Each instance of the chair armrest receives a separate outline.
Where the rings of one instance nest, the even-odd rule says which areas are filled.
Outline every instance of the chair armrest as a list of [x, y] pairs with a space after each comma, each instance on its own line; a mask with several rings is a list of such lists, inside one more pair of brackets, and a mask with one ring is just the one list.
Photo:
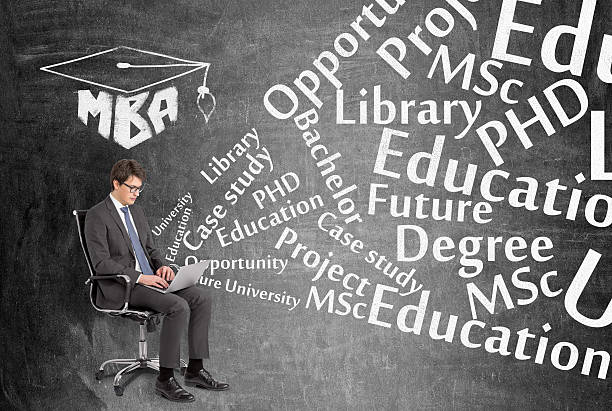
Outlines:
[[[108, 275], [97, 275], [91, 276], [86, 280], [85, 284], [88, 285], [92, 282], [97, 281], [106, 280], [110, 280], [123, 279], [125, 283], [124, 304], [122, 309], [118, 312], [119, 314], [127, 311], [130, 294], [130, 286], [131, 280], [128, 275], [116, 274], [112, 274]], [[111, 311], [117, 311], [116, 309]]]
[[130, 277], [128, 275], [122, 274], [112, 274], [108, 275], [100, 275], [90, 276], [88, 280], [84, 283], [88, 285], [90, 281], [94, 281], [110, 279], [115, 279], [119, 278], [123, 279], [126, 283], [126, 285], [130, 283], [131, 281]]

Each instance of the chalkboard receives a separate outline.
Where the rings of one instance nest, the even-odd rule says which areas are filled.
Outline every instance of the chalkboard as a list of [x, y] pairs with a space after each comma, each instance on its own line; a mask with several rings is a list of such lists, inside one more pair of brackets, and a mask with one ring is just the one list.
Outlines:
[[[97, 382], [95, 372], [104, 360], [137, 354], [137, 325], [95, 311], [88, 299], [87, 267], [71, 210], [88, 209], [109, 195], [109, 170], [118, 159], [134, 158], [147, 170], [146, 185], [137, 202], [145, 210], [154, 240], [172, 268], [209, 258], [211, 265], [197, 284], [212, 297], [211, 356], [204, 366], [232, 388], [226, 392], [193, 391], [198, 405], [215, 409], [610, 409], [610, 343], [612, 322], [609, 227], [612, 223], [611, 101], [612, 11], [607, 1], [532, 0], [218, 1], [36, 1], [2, 2], [0, 62], [3, 96], [0, 100], [4, 205], [2, 236], [1, 315], [3, 319], [0, 377], [2, 409], [173, 409], [177, 406], [154, 394], [155, 373], [136, 376], [127, 383], [123, 397], [114, 396], [111, 372]], [[159, 332], [149, 333], [149, 352], [156, 353]]]

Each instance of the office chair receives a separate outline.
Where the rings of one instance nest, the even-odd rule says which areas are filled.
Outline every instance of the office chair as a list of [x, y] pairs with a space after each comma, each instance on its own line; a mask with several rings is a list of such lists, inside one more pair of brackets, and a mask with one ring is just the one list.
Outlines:
[[[85, 285], [89, 285], [89, 298], [92, 305], [96, 310], [115, 317], [127, 318], [139, 322], [138, 358], [132, 359], [113, 359], [103, 362], [95, 374], [96, 380], [101, 380], [104, 375], [104, 368], [109, 364], [125, 365], [126, 366], [117, 372], [114, 378], [114, 391], [117, 396], [123, 395], [124, 386], [120, 384], [122, 376], [139, 369], [151, 369], [159, 371], [159, 358], [148, 358], [146, 335], [147, 331], [151, 332], [155, 330], [162, 314], [154, 311], [135, 308], [128, 305], [130, 293], [130, 278], [126, 275], [106, 275], [100, 276], [96, 275], [90, 258], [84, 233], [84, 226], [87, 210], [73, 210], [73, 215], [75, 216], [80, 240], [90, 273]], [[96, 284], [99, 281], [114, 281], [118, 279], [122, 280], [125, 286], [124, 304], [121, 309], [104, 309], [96, 306], [96, 297], [98, 288]], [[187, 363], [181, 359], [181, 372], [184, 373]]]

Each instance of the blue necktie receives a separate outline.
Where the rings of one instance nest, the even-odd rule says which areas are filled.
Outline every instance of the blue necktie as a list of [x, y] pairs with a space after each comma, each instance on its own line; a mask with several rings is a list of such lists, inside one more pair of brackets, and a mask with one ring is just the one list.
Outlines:
[[124, 214], [125, 220], [127, 227], [129, 236], [138, 261], [143, 274], [146, 275], [153, 275], [153, 271], [150, 265], [140, 242], [137, 234], [129, 216], [128, 211], [129, 213], [128, 206], [126, 206], [121, 208], [121, 210]]

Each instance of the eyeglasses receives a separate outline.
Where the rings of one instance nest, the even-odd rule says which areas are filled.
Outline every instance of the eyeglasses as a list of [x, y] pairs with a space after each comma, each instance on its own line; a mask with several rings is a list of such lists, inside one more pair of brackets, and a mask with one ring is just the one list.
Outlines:
[[144, 183], [143, 185], [139, 187], [126, 184], [127, 183], [121, 183], [124, 185], [128, 187], [130, 191], [130, 193], [136, 193], [136, 192], [140, 193], [142, 192], [144, 188]]

